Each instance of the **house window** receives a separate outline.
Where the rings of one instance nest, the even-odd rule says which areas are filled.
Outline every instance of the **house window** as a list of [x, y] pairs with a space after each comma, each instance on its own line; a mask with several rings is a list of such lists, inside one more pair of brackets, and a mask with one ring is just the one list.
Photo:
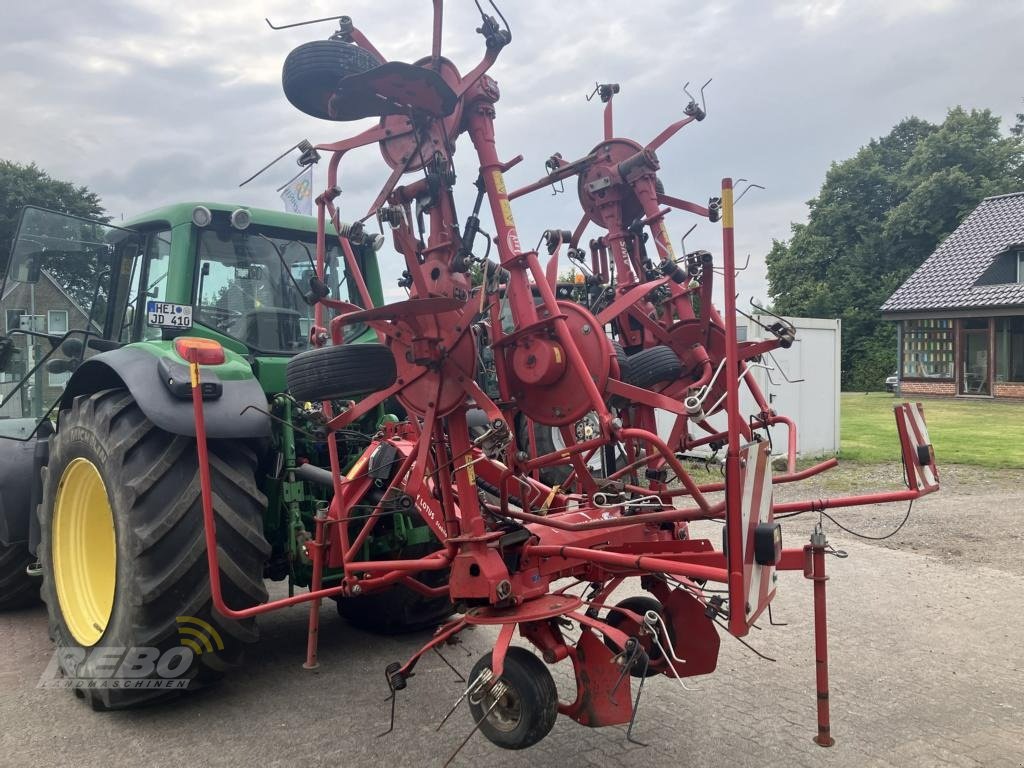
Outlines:
[[946, 319], [905, 320], [903, 339], [903, 362], [902, 379], [952, 379], [954, 367], [953, 328], [952, 320]]
[[68, 332], [68, 312], [65, 310], [48, 310], [47, 315], [47, 333], [51, 335], [58, 335], [62, 336]]
[[64, 388], [67, 384], [71, 376], [71, 372], [63, 372], [59, 373], [47, 372], [47, 386], [54, 388]]
[[6, 331], [8, 335], [13, 331], [21, 328], [21, 316], [26, 315], [26, 310], [22, 309], [8, 309], [6, 312]]
[[1017, 283], [1024, 283], [1024, 250], [1017, 252]]
[[996, 382], [1024, 382], [1024, 316], [1015, 317], [997, 318], [996, 323], [995, 339], [996, 371]]

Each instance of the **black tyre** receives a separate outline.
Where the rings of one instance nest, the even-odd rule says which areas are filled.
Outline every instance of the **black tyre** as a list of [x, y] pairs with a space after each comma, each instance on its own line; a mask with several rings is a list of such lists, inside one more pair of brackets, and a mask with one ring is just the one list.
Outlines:
[[612, 346], [616, 355], [620, 370], [619, 380], [628, 382], [631, 368], [629, 358], [621, 344], [617, 341], [612, 340]]
[[[498, 681], [506, 686], [506, 692], [495, 702], [493, 686], [485, 686], [485, 690], [468, 698], [468, 705], [475, 723], [484, 718], [480, 726], [481, 733], [494, 744], [504, 749], [523, 749], [534, 745], [543, 739], [553, 728], [558, 712], [558, 695], [554, 681], [546, 665], [536, 656], [525, 648], [514, 646], [509, 648], [505, 658], [503, 674]], [[476, 680], [483, 670], [491, 668], [492, 653], [488, 653], [475, 664], [469, 678], [471, 682]]]
[[351, 398], [389, 388], [395, 382], [397, 375], [394, 357], [388, 346], [376, 343], [366, 343], [315, 348], [294, 356], [288, 363], [286, 373], [288, 390], [297, 400], [314, 401]]
[[[646, 669], [635, 667], [631, 669], [631, 677], [650, 677], [658, 674], [666, 668], [664, 656], [649, 634], [639, 633], [639, 625], [631, 618], [619, 611], [610, 609], [604, 619], [606, 623], [614, 628], [620, 629], [628, 635], [637, 637], [648, 657], [648, 664]], [[662, 604], [657, 599], [647, 596], [632, 596], [621, 601], [614, 607], [629, 610], [643, 617], [647, 611], [653, 611], [664, 618], [664, 610]], [[604, 642], [608, 648], [617, 654], [621, 650], [606, 637]]]
[[[565, 445], [559, 428], [537, 424], [524, 417], [520, 417], [517, 438], [520, 449], [529, 452], [531, 447], [529, 440], [529, 427], [533, 425], [537, 455], [544, 455], [563, 449]], [[552, 486], [565, 484], [574, 466], [568, 462], [543, 467], [539, 471], [539, 480], [546, 485]], [[591, 411], [573, 425], [577, 441], [581, 442], [596, 437], [599, 433], [599, 425], [595, 414]], [[607, 462], [602, 463], [602, 455], [599, 451], [591, 459], [588, 465], [593, 477], [605, 477]], [[623, 458], [616, 449], [613, 472], [624, 465]]]
[[[395, 635], [433, 629], [445, 621], [455, 610], [448, 596], [430, 598], [400, 584], [385, 591], [362, 596], [343, 598], [337, 601], [338, 612], [344, 619], [357, 628], [378, 634]], [[447, 572], [428, 572], [419, 576], [419, 580], [431, 587], [435, 587], [445, 583]]]
[[[537, 456], [548, 454], [557, 450], [555, 442], [555, 434], [559, 428], [538, 424], [522, 416], [518, 419], [517, 441], [521, 450], [530, 452], [531, 446], [529, 429], [533, 429]], [[565, 482], [572, 470], [572, 465], [568, 463], [547, 466], [540, 469], [538, 474], [541, 482], [549, 486], [560, 485]]]
[[322, 40], [306, 43], [292, 50], [285, 61], [282, 70], [282, 85], [286, 97], [291, 104], [306, 114], [322, 119], [331, 120], [328, 103], [343, 78], [368, 71], [380, 65], [380, 61], [371, 53], [353, 44], [335, 40]]
[[645, 389], [651, 389], [658, 385], [673, 382], [683, 375], [683, 365], [673, 350], [666, 346], [658, 345], [641, 351], [628, 357], [629, 373], [628, 384]]
[[[215, 678], [239, 662], [243, 646], [258, 639], [255, 620], [230, 621], [214, 610], [211, 600], [195, 439], [162, 432], [149, 421], [126, 390], [114, 389], [77, 397], [69, 410], [61, 412], [59, 431], [52, 440], [49, 464], [43, 471], [43, 500], [38, 510], [41, 538], [38, 550], [43, 568], [42, 596], [48, 607], [50, 632], [57, 645], [62, 670], [67, 677], [112, 677], [97, 668], [96, 649], [153, 649], [175, 661], [173, 680], [187, 680], [189, 688]], [[240, 442], [209, 441], [222, 591], [228, 607], [243, 608], [267, 601], [262, 574], [270, 549], [261, 532], [266, 500], [255, 485], [256, 455]], [[165, 689], [121, 688], [80, 690], [96, 709], [125, 708], [164, 698], [175, 692]], [[137, 676], [152, 679], [159, 677], [152, 667]]]
[[28, 551], [26, 543], [16, 543], [8, 546], [0, 543], [0, 610], [11, 610], [26, 607], [38, 603], [40, 582], [38, 578], [28, 575], [27, 568], [35, 561], [35, 557]]

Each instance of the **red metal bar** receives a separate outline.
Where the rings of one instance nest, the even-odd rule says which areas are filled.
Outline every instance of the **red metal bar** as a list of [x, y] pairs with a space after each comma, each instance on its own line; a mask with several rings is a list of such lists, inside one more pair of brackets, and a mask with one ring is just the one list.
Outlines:
[[698, 487], [674, 454], [662, 440], [652, 433], [641, 429], [627, 428], [620, 431], [620, 437], [624, 440], [635, 438], [648, 443], [661, 453], [676, 475], [693, 498], [695, 503], [705, 512], [710, 512], [711, 506]]
[[699, 580], [709, 580], [719, 582], [726, 582], [728, 574], [724, 569], [645, 556], [602, 551], [590, 548], [554, 545], [527, 545], [524, 549], [524, 557], [553, 557], [570, 558], [620, 568], [631, 568], [641, 571], [667, 573]]
[[[208, 450], [200, 382], [199, 365], [189, 359], [192, 389], [192, 398], [196, 431], [196, 439], [203, 512], [204, 532], [212, 602], [218, 613], [232, 619], [244, 619], [277, 609], [321, 598], [343, 595], [348, 587], [344, 585], [314, 590], [307, 593], [280, 599], [243, 609], [233, 609], [226, 604], [223, 596], [217, 550], [216, 525], [212, 499], [212, 485], [210, 475]], [[435, 553], [419, 560], [407, 561], [381, 561], [374, 563], [359, 564], [359, 571], [396, 571], [415, 572], [427, 570], [441, 570], [449, 566], [449, 558], [443, 553]]]
[[436, 70], [440, 70], [440, 64], [442, 41], [443, 15], [443, 0], [433, 0], [433, 22], [432, 45], [432, 67]]
[[651, 150], [655, 150], [663, 144], [680, 130], [695, 119], [693, 116], [689, 116], [670, 125], [666, 128], [657, 136], [646, 145], [646, 149]]
[[[787, 473], [791, 476], [796, 473], [797, 433], [797, 428], [795, 423], [790, 417], [774, 415], [767, 419], [767, 425], [771, 425], [779, 423], [784, 424], [787, 428]], [[773, 482], [786, 482], [781, 480], [777, 480]]]
[[772, 505], [776, 515], [792, 512], [816, 511], [833, 508], [855, 506], [913, 500], [928, 493], [916, 490], [882, 492], [856, 496], [829, 498], [779, 503]]
[[808, 549], [810, 550], [811, 572], [805, 575], [813, 581], [814, 605], [814, 622], [818, 732], [813, 741], [821, 747], [833, 747], [834, 740], [830, 733], [827, 625], [826, 602], [826, 582], [829, 578], [825, 573], [825, 535], [817, 530], [812, 536], [812, 542]]
[[[322, 510], [317, 510], [315, 525], [315, 539], [311, 544], [312, 573], [310, 591], [314, 596], [321, 591], [324, 554], [326, 544], [325, 535], [325, 517]], [[308, 670], [319, 668], [318, 657], [318, 638], [321, 597], [313, 597], [310, 602], [307, 637], [307, 657], [303, 667]]]
[[571, 523], [561, 520], [559, 515], [543, 516], [525, 512], [517, 512], [513, 510], [503, 510], [501, 515], [525, 522], [538, 524], [565, 531], [582, 531], [635, 525], [674, 522], [687, 522], [699, 519], [709, 519], [719, 516], [724, 510], [724, 503], [720, 502], [705, 510], [695, 508], [683, 509], [671, 509], [658, 512], [642, 513], [635, 515], [611, 517], [607, 519], [598, 519], [577, 523]]
[[724, 273], [725, 339], [726, 410], [728, 426], [728, 446], [726, 462], [726, 533], [728, 541], [729, 603], [737, 609], [730, 612], [729, 629], [734, 635], [741, 636], [747, 633], [745, 612], [738, 609], [745, 604], [743, 549], [741, 468], [740, 463], [740, 438], [739, 381], [737, 375], [739, 360], [736, 326], [735, 266], [733, 206], [733, 187], [731, 177], [722, 180], [723, 268]]
[[[820, 463], [796, 472], [773, 476], [772, 481], [773, 485], [800, 481], [837, 466], [839, 462], [836, 458], [831, 458]], [[725, 483], [712, 483], [698, 486], [702, 492], [706, 493], [719, 492], [725, 490]], [[772, 506], [776, 513], [780, 508], [780, 504], [777, 503]]]

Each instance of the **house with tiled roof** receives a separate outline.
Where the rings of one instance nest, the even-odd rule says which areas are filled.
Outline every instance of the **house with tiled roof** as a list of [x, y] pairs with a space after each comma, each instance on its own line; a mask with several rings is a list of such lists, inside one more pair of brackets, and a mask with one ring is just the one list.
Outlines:
[[901, 394], [1024, 398], [1024, 191], [984, 199], [882, 306], [883, 317], [898, 322], [898, 367]]

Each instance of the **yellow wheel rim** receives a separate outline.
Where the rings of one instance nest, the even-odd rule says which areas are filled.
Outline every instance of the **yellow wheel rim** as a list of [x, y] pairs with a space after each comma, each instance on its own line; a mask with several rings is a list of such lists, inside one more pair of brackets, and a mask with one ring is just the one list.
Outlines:
[[116, 578], [116, 542], [113, 516], [104, 482], [96, 466], [86, 458], [76, 458], [65, 468], [58, 487], [54, 506], [52, 550], [55, 586], [64, 621], [74, 638], [84, 646], [91, 646], [98, 642], [106, 628], [112, 612]]

